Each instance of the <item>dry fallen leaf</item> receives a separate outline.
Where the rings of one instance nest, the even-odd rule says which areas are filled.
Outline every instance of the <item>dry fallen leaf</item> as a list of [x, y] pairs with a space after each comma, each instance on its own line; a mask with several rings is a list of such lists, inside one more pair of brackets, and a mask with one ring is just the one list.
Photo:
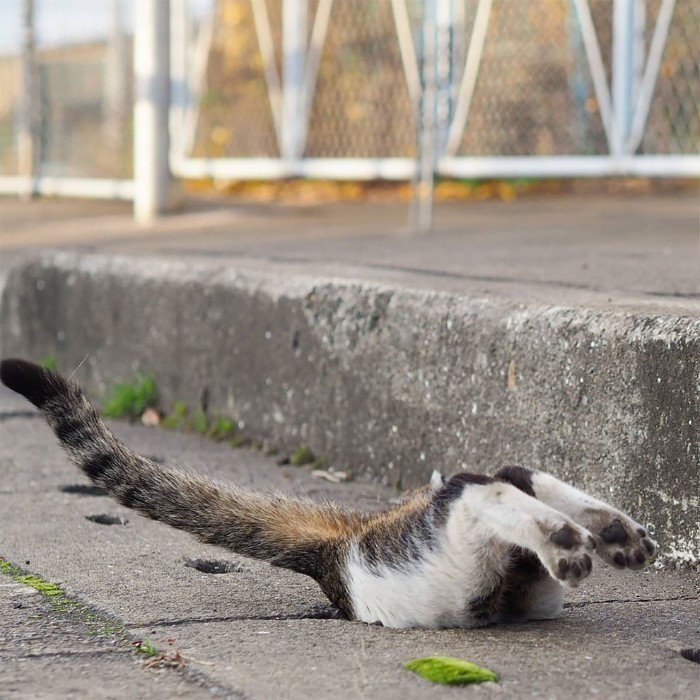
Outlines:
[[145, 409], [144, 413], [142, 415], [141, 420], [144, 425], [151, 427], [159, 425], [161, 418], [159, 411], [152, 407], [150, 407]]
[[333, 472], [322, 470], [315, 470], [311, 472], [312, 476], [317, 478], [321, 478], [333, 483], [340, 483], [349, 480], [349, 473], [341, 471]]

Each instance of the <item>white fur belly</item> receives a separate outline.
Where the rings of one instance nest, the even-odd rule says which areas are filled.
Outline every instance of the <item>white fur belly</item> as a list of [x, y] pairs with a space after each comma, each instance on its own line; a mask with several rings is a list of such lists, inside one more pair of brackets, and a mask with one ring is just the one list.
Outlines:
[[469, 612], [469, 602], [489, 589], [501, 566], [491, 567], [474, 566], [482, 557], [466, 555], [456, 562], [443, 552], [428, 552], [418, 560], [405, 563], [400, 569], [384, 565], [369, 567], [356, 548], [348, 559], [348, 587], [355, 614], [359, 620], [369, 623], [380, 622], [386, 626], [397, 628], [421, 627], [429, 628], [470, 626], [474, 623]]

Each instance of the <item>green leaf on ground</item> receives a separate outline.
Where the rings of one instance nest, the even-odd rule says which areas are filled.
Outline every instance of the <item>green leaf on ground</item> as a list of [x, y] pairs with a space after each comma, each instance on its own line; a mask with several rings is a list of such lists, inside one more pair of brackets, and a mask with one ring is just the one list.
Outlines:
[[434, 656], [411, 660], [405, 664], [405, 668], [433, 682], [451, 685], [462, 685], [486, 682], [494, 682], [498, 680], [496, 674], [492, 671], [467, 661], [457, 658], [438, 656]]

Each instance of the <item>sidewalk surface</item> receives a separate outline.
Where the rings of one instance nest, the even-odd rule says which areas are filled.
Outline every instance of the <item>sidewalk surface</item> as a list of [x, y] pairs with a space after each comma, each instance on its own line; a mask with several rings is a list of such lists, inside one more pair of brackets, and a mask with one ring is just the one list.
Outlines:
[[508, 203], [493, 201], [437, 204], [434, 233], [415, 235], [407, 229], [407, 204], [349, 203], [297, 207], [282, 205], [233, 203], [217, 199], [192, 201], [182, 214], [164, 219], [146, 230], [133, 224], [128, 204], [45, 200], [28, 203], [0, 198], [0, 269], [4, 275], [8, 267], [27, 253], [46, 247], [95, 252], [169, 256], [187, 260], [237, 258], [262, 266], [272, 264], [295, 271], [396, 283], [436, 290], [558, 304], [584, 304], [588, 306], [700, 316], [700, 259], [699, 240], [700, 192], [657, 195], [535, 197]]
[[[556, 621], [473, 630], [402, 631], [324, 617], [325, 601], [312, 580], [194, 542], [193, 538], [143, 518], [103, 497], [70, 493], [64, 489], [86, 481], [66, 460], [42, 419], [26, 415], [28, 404], [6, 391], [0, 394], [0, 506], [2, 534], [0, 555], [51, 582], [59, 583], [70, 597], [87, 604], [99, 620], [55, 610], [41, 595], [0, 573], [0, 595], [4, 617], [0, 632], [1, 698], [57, 697], [124, 698], [130, 697], [365, 698], [517, 698], [696, 699], [700, 690], [700, 666], [682, 657], [680, 651], [700, 647], [700, 589], [697, 575], [689, 572], [618, 573], [600, 564], [579, 589], [570, 592], [563, 616]], [[276, 488], [317, 498], [328, 497], [372, 509], [396, 495], [392, 490], [365, 483], [325, 484], [302, 468], [280, 467], [257, 452], [232, 449], [201, 438], [115, 422], [113, 430], [141, 452], [169, 462], [174, 461], [251, 488]], [[457, 656], [495, 670], [501, 679], [497, 684], [460, 688], [437, 687], [401, 668], [409, 659], [435, 654]], [[150, 660], [134, 653], [133, 640], [147, 640], [171, 657], [178, 651], [185, 667], [157, 670], [143, 667]], [[208, 559], [237, 564], [229, 574], [208, 574], [184, 565], [186, 559]], [[114, 516], [129, 522], [107, 526], [86, 519], [96, 515]], [[124, 626], [128, 639], [111, 634], [107, 618]]]
[[[352, 483], [328, 484], [295, 467], [281, 467], [258, 452], [230, 448], [191, 436], [117, 423], [114, 430], [143, 453], [190, 466], [247, 486], [329, 497], [371, 509], [396, 496], [395, 485], [423, 484], [433, 467], [487, 471], [509, 462], [543, 466], [655, 526], [665, 560], [697, 564], [700, 553], [700, 250], [697, 192], [650, 196], [533, 198], [506, 204], [493, 202], [438, 205], [435, 232], [418, 236], [407, 233], [405, 204], [347, 204], [301, 207], [199, 202], [145, 230], [135, 226], [123, 204], [41, 200], [29, 204], [0, 199], [1, 353], [40, 358], [51, 355], [68, 373], [90, 354], [76, 378], [94, 394], [138, 371], [156, 373], [161, 397], [232, 414], [247, 435], [288, 452], [303, 443], [359, 476]], [[60, 610], [7, 575], [0, 575], [0, 596], [7, 620], [0, 628], [0, 697], [79, 697], [422, 698], [426, 697], [695, 698], [700, 694], [700, 666], [680, 656], [681, 649], [700, 649], [700, 591], [697, 572], [665, 569], [622, 575], [600, 565], [580, 589], [571, 592], [559, 621], [480, 630], [397, 631], [324, 617], [325, 601], [311, 580], [205, 546], [102, 498], [60, 490], [85, 481], [66, 461], [48, 430], [18, 397], [0, 391], [0, 557], [65, 588], [69, 595], [126, 630], [131, 641], [148, 639], [171, 657], [179, 650], [186, 667], [155, 671], [105, 622]], [[405, 661], [434, 653], [462, 657], [497, 671], [500, 683], [462, 689], [435, 687], [402, 669]], [[187, 558], [239, 562], [230, 573], [212, 575], [184, 565]], [[109, 526], [85, 519], [101, 513], [130, 521]]]

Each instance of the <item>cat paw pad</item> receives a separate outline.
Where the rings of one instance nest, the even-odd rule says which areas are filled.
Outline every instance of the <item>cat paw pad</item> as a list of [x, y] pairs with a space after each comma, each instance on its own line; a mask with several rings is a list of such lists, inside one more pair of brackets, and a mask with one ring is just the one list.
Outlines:
[[550, 564], [549, 569], [552, 576], [571, 587], [576, 587], [580, 581], [591, 573], [592, 567], [591, 553], [596, 549], [596, 542], [588, 531], [568, 524], [564, 524], [554, 529], [548, 539], [552, 549], [550, 553]]
[[598, 546], [598, 553], [602, 558], [618, 568], [640, 569], [655, 555], [657, 545], [648, 534], [645, 528], [623, 517], [615, 516], [603, 525], [596, 534]]

